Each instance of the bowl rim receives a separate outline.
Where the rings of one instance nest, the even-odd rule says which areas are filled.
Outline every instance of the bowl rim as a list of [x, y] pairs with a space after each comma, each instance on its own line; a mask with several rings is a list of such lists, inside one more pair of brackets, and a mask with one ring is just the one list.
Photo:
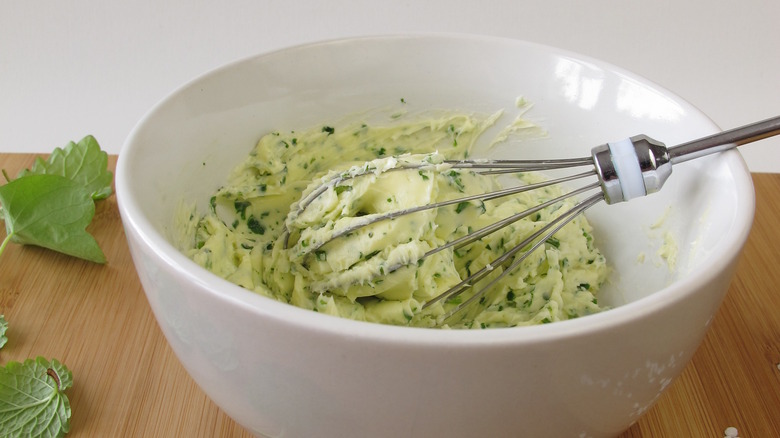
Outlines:
[[618, 306], [607, 311], [580, 318], [541, 325], [480, 330], [447, 330], [399, 326], [359, 321], [317, 313], [266, 297], [238, 286], [202, 268], [174, 247], [141, 212], [138, 201], [132, 189], [129, 164], [135, 154], [134, 146], [145, 127], [166, 104], [198, 83], [223, 72], [281, 53], [332, 45], [359, 44], [393, 40], [421, 40], [462, 41], [509, 44], [590, 63], [612, 73], [625, 76], [655, 89], [709, 123], [713, 133], [721, 130], [707, 115], [677, 94], [642, 76], [605, 61], [579, 53], [539, 43], [504, 37], [458, 33], [423, 32], [358, 36], [304, 43], [255, 54], [233, 61], [196, 76], [159, 100], [136, 124], [121, 147], [117, 162], [115, 180], [117, 200], [128, 241], [132, 232], [167, 267], [215, 298], [225, 300], [259, 317], [270, 318], [283, 325], [341, 337], [407, 345], [480, 348], [491, 348], [497, 345], [522, 345], [547, 342], [556, 339], [590, 336], [651, 315], [686, 298], [690, 293], [713, 279], [738, 257], [750, 231], [755, 208], [755, 197], [751, 178], [746, 164], [736, 149], [719, 154], [734, 178], [738, 204], [734, 211], [736, 230], [717, 244], [721, 253], [734, 255], [710, 257], [712, 262], [706, 269], [697, 269], [696, 275], [688, 275], [638, 300]]

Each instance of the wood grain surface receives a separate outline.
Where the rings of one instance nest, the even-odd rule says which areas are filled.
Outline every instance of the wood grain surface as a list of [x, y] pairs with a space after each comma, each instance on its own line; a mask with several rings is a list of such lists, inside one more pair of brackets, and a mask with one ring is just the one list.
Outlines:
[[[95, 217], [88, 230], [93, 234], [108, 257], [107, 265], [98, 265], [37, 248], [10, 244], [0, 259], [0, 312], [9, 321], [8, 342], [0, 352], [0, 364], [40, 356], [59, 359], [73, 371], [74, 385], [67, 393], [72, 405], [71, 437], [246, 437], [251, 436], [208, 399], [179, 363], [166, 342], [150, 310], [130, 258], [114, 195], [98, 203]], [[780, 251], [780, 174], [755, 174], [757, 207], [755, 223], [727, 297], [693, 360], [652, 409], [620, 437], [626, 438], [665, 437], [723, 437], [726, 427], [736, 427], [741, 437], [780, 437]], [[34, 156], [25, 154], [0, 154], [0, 166], [11, 175], [32, 163]], [[116, 156], [110, 158], [110, 167], [115, 167]]]

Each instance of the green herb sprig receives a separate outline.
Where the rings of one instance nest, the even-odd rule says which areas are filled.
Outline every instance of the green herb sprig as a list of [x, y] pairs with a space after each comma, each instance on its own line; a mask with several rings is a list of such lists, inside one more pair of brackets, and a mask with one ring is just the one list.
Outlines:
[[[44, 438], [60, 437], [69, 432], [71, 413], [70, 403], [64, 391], [73, 385], [72, 371], [56, 359], [49, 361], [41, 356], [34, 359], [27, 359], [23, 363], [12, 361], [0, 368], [0, 437], [19, 436], [42, 437]], [[8, 325], [3, 315], [0, 315], [0, 349], [7, 341], [5, 335]]]
[[64, 148], [56, 148], [46, 161], [38, 157], [30, 169], [25, 169], [13, 180], [3, 171], [7, 184], [0, 186], [0, 218], [5, 222], [7, 235], [0, 245], [0, 256], [9, 242], [39, 246], [97, 263], [106, 263], [106, 257], [95, 240], [86, 230], [95, 213], [95, 201], [106, 198], [112, 193], [111, 184], [113, 176], [107, 167], [107, 155], [100, 147], [94, 137], [87, 136], [77, 143], [71, 142]]

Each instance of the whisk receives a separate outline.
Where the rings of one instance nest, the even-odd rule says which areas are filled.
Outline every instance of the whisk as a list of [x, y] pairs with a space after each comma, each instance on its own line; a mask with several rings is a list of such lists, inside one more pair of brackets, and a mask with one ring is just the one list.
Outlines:
[[[371, 224], [422, 211], [478, 200], [485, 201], [595, 176], [597, 181], [572, 190], [562, 195], [434, 248], [423, 255], [420, 260], [449, 248], [455, 250], [468, 245], [498, 230], [566, 199], [595, 191], [533, 233], [499, 257], [465, 278], [459, 283], [426, 302], [423, 309], [439, 301], [452, 299], [468, 290], [498, 267], [504, 268], [502, 272], [440, 318], [443, 321], [477, 301], [498, 282], [575, 217], [603, 200], [609, 205], [658, 192], [671, 174], [673, 165], [729, 149], [775, 135], [780, 134], [780, 116], [775, 117], [670, 147], [645, 135], [640, 135], [594, 147], [590, 156], [571, 159], [529, 160], [480, 160], [444, 161], [447, 167], [459, 169], [468, 169], [485, 174], [500, 174], [588, 167], [585, 171], [536, 183], [519, 186], [375, 215], [353, 226], [341, 229], [306, 250], [314, 252], [327, 243]], [[298, 202], [294, 215], [301, 214], [316, 199], [332, 187], [336, 187], [349, 180], [376, 172], [367, 170], [338, 175], [326, 181]], [[398, 166], [386, 171], [426, 170], [436, 166], [432, 164], [399, 162]], [[383, 269], [382, 274], [386, 275], [406, 265], [401, 263]], [[291, 234], [285, 231], [285, 245]]]

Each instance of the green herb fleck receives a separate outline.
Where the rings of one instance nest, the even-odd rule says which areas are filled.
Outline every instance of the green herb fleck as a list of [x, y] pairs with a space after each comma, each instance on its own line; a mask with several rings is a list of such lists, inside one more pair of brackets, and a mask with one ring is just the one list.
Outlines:
[[246, 209], [251, 206], [251, 202], [244, 200], [237, 200], [235, 201], [234, 202], [234, 207], [236, 211], [236, 213], [242, 218], [240, 219], [245, 219], [246, 217]]
[[456, 213], [460, 214], [461, 212], [467, 208], [470, 204], [470, 202], [466, 201], [465, 201], [457, 204], [456, 209]]
[[460, 295], [456, 295], [456, 296], [450, 298], [446, 300], [446, 303], [449, 304], [457, 305], [462, 303], [462, 298]]
[[375, 256], [380, 253], [380, 250], [377, 250], [370, 253], [364, 257], [364, 260], [368, 261], [369, 260]]
[[327, 259], [327, 252], [324, 250], [318, 250], [314, 252], [315, 256], [315, 258], [319, 261], [326, 261]]
[[336, 130], [332, 127], [328, 126], [324, 126], [321, 131], [327, 133], [327, 135], [330, 135], [334, 133], [335, 131]]
[[452, 183], [460, 192], [464, 192], [464, 186], [459, 172], [455, 170], [451, 170], [447, 175], [450, 179]]
[[556, 248], [559, 248], [560, 246], [560, 242], [557, 238], [553, 237], [549, 237], [545, 242], [550, 245]]
[[457, 147], [458, 146], [457, 137], [460, 133], [455, 129], [454, 125], [450, 124], [447, 129], [447, 133], [451, 135], [453, 137], [453, 141], [452, 143], [453, 147]]
[[262, 235], [264, 234], [266, 230], [264, 226], [253, 216], [249, 216], [251, 217], [247, 220], [247, 226], [251, 232]]
[[334, 189], [336, 194], [338, 195], [346, 191], [350, 191], [352, 190], [352, 186], [346, 185], [342, 185], [344, 186], [335, 186]]

